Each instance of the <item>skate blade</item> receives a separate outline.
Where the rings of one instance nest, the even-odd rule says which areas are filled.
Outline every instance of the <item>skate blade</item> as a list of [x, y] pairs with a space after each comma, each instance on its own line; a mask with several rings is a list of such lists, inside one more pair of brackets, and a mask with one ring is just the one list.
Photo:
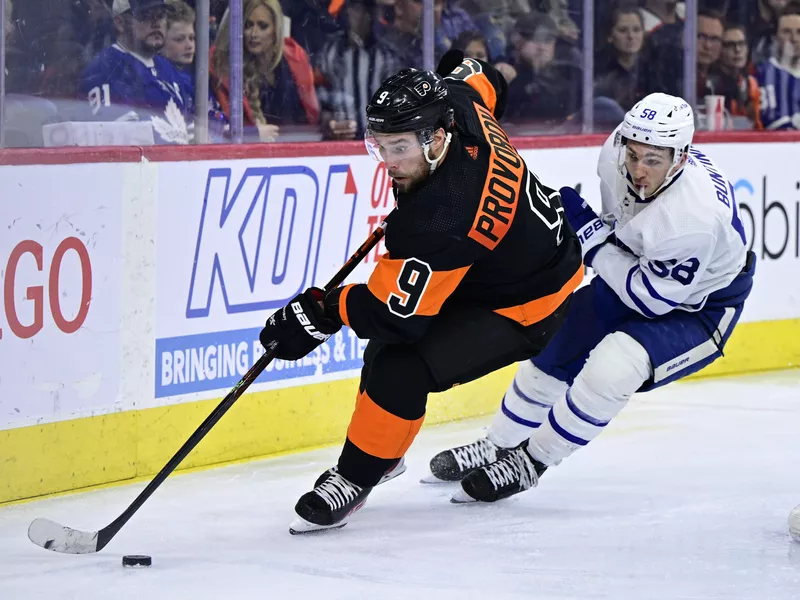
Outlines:
[[432, 485], [441, 484], [450, 484], [459, 483], [460, 480], [451, 481], [442, 479], [437, 477], [430, 471], [429, 471], [420, 479], [420, 483], [425, 484], [434, 484]]
[[450, 502], [454, 504], [463, 504], [474, 503], [479, 502], [464, 491], [462, 487], [458, 487], [460, 488], [454, 492], [450, 498]]
[[290, 523], [289, 530], [290, 534], [295, 535], [305, 535], [340, 529], [344, 527], [347, 523], [347, 521], [340, 522], [329, 526], [320, 525], [312, 523], [298, 516]]

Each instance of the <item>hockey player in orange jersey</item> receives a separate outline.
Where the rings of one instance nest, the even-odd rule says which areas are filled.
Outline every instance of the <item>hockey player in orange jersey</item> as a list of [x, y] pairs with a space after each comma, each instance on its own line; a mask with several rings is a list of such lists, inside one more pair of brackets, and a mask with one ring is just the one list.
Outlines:
[[386, 251], [366, 284], [344, 285], [323, 299], [321, 291], [310, 288], [269, 319], [260, 337], [266, 347], [277, 341], [279, 358], [300, 359], [346, 324], [362, 339], [369, 339], [354, 411], [338, 464], [318, 477], [313, 490], [300, 497], [290, 531], [300, 533], [344, 526], [352, 513], [363, 505], [374, 486], [404, 470], [402, 459], [423, 423], [428, 393], [449, 389], [538, 354], [561, 326], [570, 298], [583, 277], [580, 243], [565, 217], [558, 192], [542, 183], [529, 169], [498, 123], [505, 109], [506, 83], [501, 74], [488, 64], [451, 52], [445, 56], [436, 72], [405, 69], [386, 80], [375, 93], [367, 109], [366, 147], [376, 159], [384, 161], [393, 182], [397, 207], [387, 220]]

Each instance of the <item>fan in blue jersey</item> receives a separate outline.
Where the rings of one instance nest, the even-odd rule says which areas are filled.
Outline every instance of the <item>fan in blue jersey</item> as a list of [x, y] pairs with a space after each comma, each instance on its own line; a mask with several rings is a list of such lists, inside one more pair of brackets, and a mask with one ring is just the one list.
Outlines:
[[194, 108], [192, 90], [187, 87], [186, 81], [171, 62], [158, 54], [165, 42], [168, 11], [173, 9], [162, 0], [113, 0], [113, 12], [118, 41], [91, 61], [82, 74], [79, 84], [79, 95], [87, 99], [94, 119], [105, 121], [151, 121], [157, 142], [165, 143], [186, 144], [190, 143]]
[[757, 78], [761, 91], [761, 117], [764, 127], [769, 130], [791, 129], [800, 130], [800, 2], [791, 2], [782, 13], [778, 20], [777, 34], [774, 38], [772, 57], [766, 62], [758, 66]]
[[753, 283], [756, 256], [748, 250], [732, 186], [710, 157], [691, 146], [694, 132], [694, 114], [687, 101], [657, 92], [637, 102], [602, 148], [597, 170], [601, 181], [602, 210], [598, 216], [571, 187], [559, 190], [567, 218], [578, 234], [585, 263], [597, 273], [589, 285], [575, 291], [563, 326], [538, 356], [521, 363], [485, 438], [438, 454], [431, 460], [431, 480], [461, 481], [453, 502], [496, 501], [536, 486], [543, 473], [598, 436], [635, 393], [650, 391], [696, 372], [718, 358], [737, 323]]
[[[195, 97], [196, 84], [195, 77], [195, 58], [196, 46], [195, 25], [196, 15], [194, 10], [183, 0], [171, 0], [170, 4], [173, 9], [167, 17], [167, 27], [164, 46], [159, 53], [172, 63], [182, 78], [181, 85], [191, 93], [191, 98]], [[209, 90], [208, 100], [209, 134], [211, 142], [222, 142], [226, 140], [224, 133], [228, 125], [228, 121], [212, 90]]]

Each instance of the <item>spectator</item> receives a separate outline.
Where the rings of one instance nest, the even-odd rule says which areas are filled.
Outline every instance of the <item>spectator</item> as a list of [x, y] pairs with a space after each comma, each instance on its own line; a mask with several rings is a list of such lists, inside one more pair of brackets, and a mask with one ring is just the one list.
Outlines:
[[312, 61], [316, 63], [316, 55], [323, 48], [327, 37], [343, 30], [339, 18], [343, 0], [281, 0], [281, 4], [285, 17], [289, 19], [291, 24], [291, 30], [289, 34], [308, 54]]
[[[168, 15], [165, 42], [161, 52], [176, 68], [181, 77], [186, 88], [194, 98], [196, 90], [195, 67], [196, 42], [195, 27], [196, 13], [184, 0], [166, 0], [175, 9]], [[215, 141], [223, 141], [223, 132], [227, 125], [227, 119], [222, 112], [221, 107], [213, 94], [213, 90], [209, 90], [209, 127], [211, 138]]]
[[779, 18], [777, 25], [777, 33], [773, 42], [774, 55], [766, 62], [758, 66], [757, 78], [761, 89], [761, 119], [765, 128], [770, 130], [783, 129], [791, 129], [800, 130], [800, 2], [793, 1], [789, 3]]
[[83, 72], [78, 87], [79, 97], [87, 98], [94, 118], [102, 120], [150, 120], [161, 142], [186, 144], [190, 142], [189, 123], [192, 119], [194, 107], [191, 90], [186, 88], [182, 78], [172, 63], [158, 54], [165, 42], [167, 15], [172, 9], [164, 0], [114, 0], [112, 9], [117, 37], [117, 41], [92, 60]]
[[517, 20], [522, 16], [531, 12], [532, 8], [529, 0], [468, 0], [462, 4], [474, 18], [479, 15], [483, 15], [487, 17], [501, 29], [506, 36], [510, 35]]
[[724, 18], [721, 14], [708, 10], [702, 10], [698, 12], [697, 27], [697, 50], [696, 54], [697, 68], [697, 79], [696, 83], [698, 100], [715, 91], [710, 87], [708, 80], [710, 70], [719, 60], [722, 48], [723, 34], [725, 27]]
[[67, 7], [61, 6], [62, 14], [50, 15], [50, 20], [55, 26], [32, 44], [31, 54], [40, 57], [42, 74], [39, 91], [46, 97], [73, 98], [77, 95], [77, 87], [81, 73], [91, 59], [114, 43], [116, 34], [111, 5], [103, 0], [75, 0]]
[[[645, 94], [660, 92], [679, 96], [683, 95], [683, 38], [684, 26], [682, 21], [677, 23], [663, 25], [650, 35], [645, 50], [642, 55], [642, 63], [648, 67], [640, 70], [640, 86]], [[698, 99], [714, 92], [708, 85], [707, 79], [710, 68], [719, 58], [722, 46], [722, 36], [724, 29], [724, 20], [720, 13], [702, 8], [698, 11], [697, 28], [697, 67], [696, 90]]]
[[457, 49], [462, 51], [466, 57], [475, 58], [489, 63], [488, 49], [486, 42], [482, 34], [477, 30], [470, 30], [461, 34], [453, 41], [452, 48]]
[[[487, 42], [480, 31], [476, 30], [472, 30], [461, 33], [453, 42], [452, 48], [461, 50], [465, 56], [475, 58], [486, 62], [490, 62]], [[503, 75], [509, 85], [516, 76], [516, 69], [508, 63], [500, 62], [494, 64], [495, 68]]]
[[642, 12], [644, 27], [647, 34], [651, 33], [663, 25], [674, 25], [679, 23], [684, 19], [679, 14], [677, 0], [644, 0]]
[[481, 12], [480, 2], [473, 0], [462, 0], [458, 6], [467, 12], [475, 25], [475, 29], [481, 32], [486, 44], [490, 61], [495, 62], [506, 60], [507, 42], [507, 36], [500, 24], [501, 20], [490, 12]]
[[376, 0], [346, 0], [347, 30], [329, 37], [316, 60], [319, 83], [317, 90], [322, 110], [322, 127], [325, 138], [342, 140], [363, 137], [366, 126], [366, 106], [374, 92], [384, 80], [399, 69], [392, 54], [383, 47], [378, 45], [373, 32], [376, 18]]
[[[406, 67], [423, 68], [422, 37], [422, 27], [423, 5], [422, 0], [396, 0], [394, 8], [394, 22], [380, 32], [379, 42], [386, 50], [394, 55], [400, 68]], [[442, 20], [445, 9], [446, 0], [434, 0], [434, 21], [437, 29]], [[441, 36], [437, 36], [434, 51], [436, 61], [449, 48], [449, 41]]]
[[719, 62], [712, 70], [709, 77], [711, 87], [716, 95], [725, 95], [726, 110], [733, 116], [747, 117], [756, 129], [762, 129], [759, 112], [760, 108], [759, 88], [756, 79], [747, 73], [748, 61], [748, 45], [744, 25], [728, 25], [723, 33], [722, 50]]
[[753, 64], [760, 64], [769, 60], [772, 55], [772, 43], [777, 32], [778, 17], [786, 8], [789, 0], [752, 0], [753, 4], [748, 19], [747, 36], [751, 43]]
[[[291, 37], [284, 38], [284, 21], [280, 5], [277, 0], [244, 0], [244, 63], [243, 67], [244, 91], [244, 116], [245, 124], [256, 128], [261, 141], [275, 141], [279, 134], [279, 126], [286, 124], [317, 124], [319, 117], [319, 105], [314, 86], [313, 75], [307, 54]], [[230, 119], [230, 82], [229, 71], [230, 49], [230, 11], [226, 11], [218, 31], [216, 43], [211, 50], [210, 70], [211, 84], [226, 116]]]
[[193, 68], [196, 48], [195, 21], [195, 11], [182, 0], [166, 0], [173, 8], [173, 12], [168, 16], [165, 43], [160, 53], [167, 58], [179, 71], [185, 78], [193, 90], [195, 86], [194, 72]]
[[435, 34], [435, 44], [438, 52], [442, 54], [452, 47], [452, 43], [458, 36], [467, 31], [474, 31], [477, 27], [467, 12], [461, 8], [450, 5], [446, 1], [434, 4]]
[[539, 4], [547, 7], [546, 11], [556, 23], [558, 28], [559, 39], [564, 42], [572, 46], [578, 43], [580, 36], [580, 29], [570, 15], [567, 0], [539, 0]]
[[517, 76], [509, 87], [507, 118], [515, 123], [535, 121], [552, 123], [564, 120], [579, 108], [581, 99], [581, 71], [577, 64], [556, 55], [557, 24], [549, 15], [532, 12], [519, 19], [511, 36], [515, 53]]
[[643, 18], [638, 8], [633, 4], [628, 4], [612, 10], [610, 31], [605, 39], [606, 45], [596, 59], [594, 96], [611, 98], [626, 112], [643, 96], [639, 87], [640, 53], [644, 40], [644, 25]]

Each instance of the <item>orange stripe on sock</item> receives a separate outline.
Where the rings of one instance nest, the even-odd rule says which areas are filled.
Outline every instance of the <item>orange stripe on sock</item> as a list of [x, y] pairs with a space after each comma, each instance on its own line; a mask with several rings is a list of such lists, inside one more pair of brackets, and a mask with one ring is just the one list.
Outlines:
[[424, 416], [415, 420], [406, 420], [391, 413], [379, 406], [370, 398], [365, 391], [358, 395], [355, 409], [349, 426], [347, 435], [348, 439], [360, 449], [368, 454], [379, 458], [390, 459], [403, 457], [418, 433], [424, 420]]

